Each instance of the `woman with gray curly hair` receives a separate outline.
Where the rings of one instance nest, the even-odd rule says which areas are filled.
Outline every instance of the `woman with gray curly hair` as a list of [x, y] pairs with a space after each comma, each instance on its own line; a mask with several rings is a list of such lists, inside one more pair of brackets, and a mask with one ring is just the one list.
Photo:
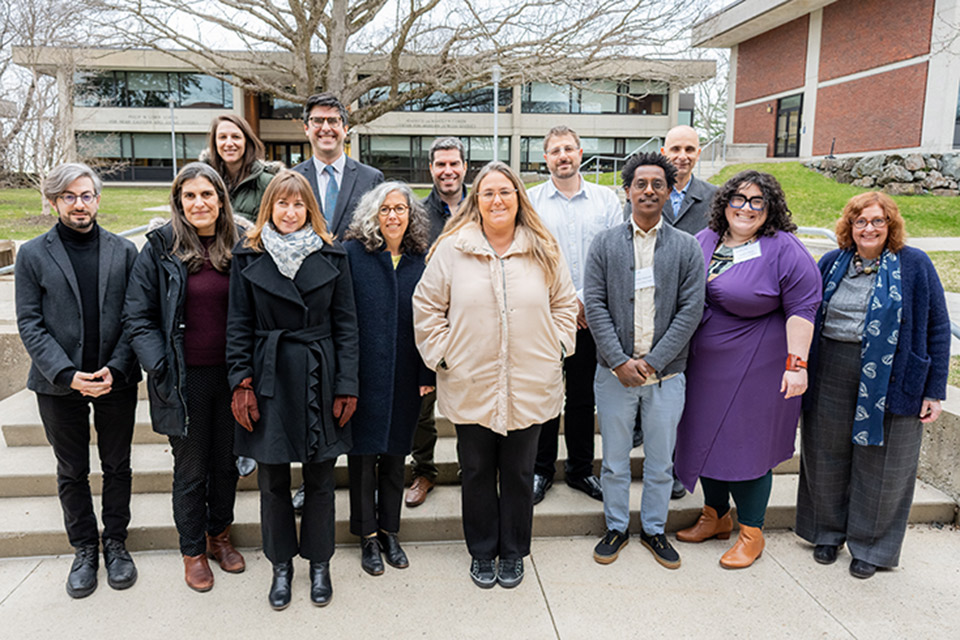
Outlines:
[[412, 312], [412, 295], [424, 269], [424, 255], [428, 247], [429, 224], [425, 211], [406, 184], [387, 181], [367, 193], [357, 206], [344, 243], [352, 270], [360, 337], [359, 403], [353, 418], [353, 447], [348, 456], [351, 533], [361, 537], [361, 567], [372, 576], [384, 573], [383, 554], [387, 563], [396, 568], [407, 568], [408, 560], [398, 541], [405, 457], [410, 453], [423, 395], [433, 390], [434, 375], [423, 363], [415, 345]]

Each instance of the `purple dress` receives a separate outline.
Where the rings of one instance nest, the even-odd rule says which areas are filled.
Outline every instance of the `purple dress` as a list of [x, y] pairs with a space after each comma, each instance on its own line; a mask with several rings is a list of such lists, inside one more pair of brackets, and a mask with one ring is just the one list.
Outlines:
[[[677, 476], [691, 492], [700, 476], [723, 481], [754, 480], [793, 455], [796, 430], [801, 409], [801, 397], [785, 400], [779, 391], [787, 354], [785, 319], [795, 315], [813, 322], [821, 299], [821, 277], [812, 256], [794, 234], [779, 232], [773, 237], [760, 237], [761, 256], [734, 265], [707, 284], [704, 315], [691, 343], [686, 373], [686, 404], [677, 435], [675, 465]], [[697, 234], [707, 266], [718, 243], [718, 234], [707, 228]]]

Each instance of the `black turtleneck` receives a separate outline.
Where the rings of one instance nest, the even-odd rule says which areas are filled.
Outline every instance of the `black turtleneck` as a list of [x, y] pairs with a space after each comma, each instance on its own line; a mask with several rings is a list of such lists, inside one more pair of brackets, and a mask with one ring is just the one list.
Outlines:
[[[59, 220], [56, 226], [57, 232], [73, 267], [79, 289], [82, 309], [83, 329], [83, 344], [81, 369], [86, 372], [92, 372], [99, 369], [100, 313], [98, 297], [99, 283], [99, 227], [95, 222], [88, 232], [80, 232], [68, 227]], [[65, 371], [58, 376], [57, 383], [68, 386], [76, 371]]]

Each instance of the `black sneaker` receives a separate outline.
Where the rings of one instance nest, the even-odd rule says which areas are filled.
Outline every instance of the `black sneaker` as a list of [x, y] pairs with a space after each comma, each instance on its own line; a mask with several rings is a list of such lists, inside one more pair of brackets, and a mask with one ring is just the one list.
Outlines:
[[497, 580], [501, 587], [506, 588], [513, 588], [520, 584], [524, 575], [524, 566], [522, 557], [517, 559], [500, 559]]
[[629, 533], [608, 529], [599, 543], [595, 546], [594, 553], [594, 558], [596, 562], [603, 564], [610, 564], [616, 560], [620, 551], [629, 541]]
[[103, 544], [104, 563], [106, 568], [109, 586], [114, 589], [119, 590], [127, 589], [136, 583], [138, 574], [135, 564], [122, 541], [114, 539], [104, 539]]
[[671, 545], [663, 533], [648, 536], [642, 529], [640, 535], [641, 544], [650, 550], [657, 562], [669, 569], [679, 569], [681, 562], [679, 555]]
[[481, 588], [486, 589], [492, 588], [497, 582], [497, 573], [495, 560], [481, 560], [473, 557], [471, 565], [470, 572], [471, 578], [476, 585]]

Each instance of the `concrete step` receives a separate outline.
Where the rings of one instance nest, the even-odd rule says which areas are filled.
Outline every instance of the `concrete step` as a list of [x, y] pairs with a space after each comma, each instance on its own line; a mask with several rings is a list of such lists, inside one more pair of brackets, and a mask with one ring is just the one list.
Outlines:
[[[71, 552], [63, 527], [62, 513], [56, 496], [10, 498], [0, 499], [0, 557], [51, 555]], [[543, 502], [534, 509], [534, 536], [600, 536], [604, 529], [602, 504], [561, 484], [553, 487]], [[412, 542], [462, 539], [460, 490], [454, 486], [439, 486], [423, 505], [414, 509], [404, 507], [401, 534], [402, 540]], [[127, 544], [131, 550], [176, 549], [179, 542], [173, 521], [170, 495], [161, 493], [134, 494], [131, 506], [132, 520]], [[947, 522], [954, 520], [956, 505], [946, 494], [918, 481], [910, 516], [910, 522]], [[784, 529], [792, 526], [794, 521], [797, 475], [787, 474], [775, 476], [767, 518], [767, 529]], [[233, 530], [234, 542], [241, 547], [260, 547], [259, 510], [258, 493], [251, 491], [240, 491], [237, 497]], [[668, 533], [690, 525], [696, 520], [702, 505], [700, 490], [672, 503], [667, 525]], [[348, 528], [348, 494], [344, 488], [336, 491], [336, 535], [338, 543], [356, 543]], [[631, 531], [639, 530], [639, 511], [642, 489], [641, 483], [634, 482], [631, 494]]]

